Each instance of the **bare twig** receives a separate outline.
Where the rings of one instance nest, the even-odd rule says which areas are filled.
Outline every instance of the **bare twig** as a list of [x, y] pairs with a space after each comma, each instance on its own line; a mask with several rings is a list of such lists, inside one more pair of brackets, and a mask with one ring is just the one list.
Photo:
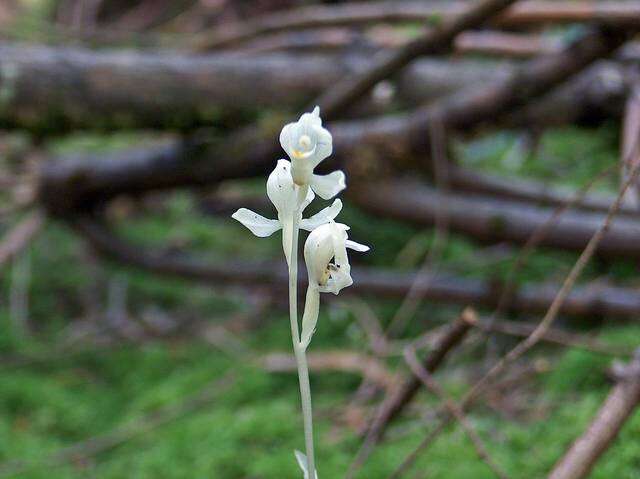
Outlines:
[[[387, 396], [376, 412], [362, 445], [350, 467], [347, 476], [351, 478], [368, 457], [377, 443], [381, 440], [390, 422], [396, 418], [412, 400], [420, 388], [420, 379], [412, 375], [403, 385]], [[436, 345], [423, 361], [423, 368], [432, 373], [441, 365], [447, 354], [461, 342], [477, 320], [474, 311], [465, 309], [460, 316], [441, 337]]]
[[464, 412], [456, 402], [450, 398], [433, 377], [420, 363], [416, 355], [415, 349], [411, 347], [406, 347], [404, 355], [405, 359], [415, 377], [417, 377], [427, 389], [433, 393], [445, 406], [449, 412], [462, 426], [473, 445], [478, 456], [483, 460], [496, 476], [502, 479], [508, 478], [506, 474], [495, 462], [490, 456], [481, 438], [467, 419]]
[[638, 351], [633, 361], [620, 369], [621, 375], [617, 383], [611, 391], [593, 420], [582, 436], [577, 439], [566, 453], [556, 464], [548, 477], [550, 479], [579, 479], [587, 477], [599, 458], [613, 443], [622, 427], [640, 403], [640, 351]]

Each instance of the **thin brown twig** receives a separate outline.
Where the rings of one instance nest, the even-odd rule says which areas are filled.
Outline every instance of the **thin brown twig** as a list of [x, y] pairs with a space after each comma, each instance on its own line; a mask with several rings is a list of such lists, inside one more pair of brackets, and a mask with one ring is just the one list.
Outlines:
[[449, 412], [462, 426], [472, 443], [478, 456], [483, 460], [496, 476], [502, 479], [506, 479], [508, 476], [489, 455], [488, 451], [481, 438], [467, 419], [464, 412], [456, 402], [450, 398], [433, 377], [419, 362], [415, 350], [411, 347], [407, 347], [404, 353], [404, 357], [412, 372], [422, 383], [425, 387], [433, 393], [444, 405]]
[[[634, 351], [624, 347], [606, 344], [593, 338], [571, 333], [560, 329], [549, 328], [540, 340], [556, 344], [567, 347], [581, 349], [596, 353], [618, 357], [631, 355]], [[518, 337], [529, 337], [538, 325], [524, 323], [517, 321], [498, 320], [490, 321], [478, 321], [476, 327], [481, 330], [486, 332], [503, 334]]]
[[[352, 478], [369, 456], [376, 445], [382, 438], [390, 422], [399, 415], [415, 396], [420, 387], [420, 380], [414, 376], [410, 376], [393, 394], [387, 396], [377, 409], [361, 446], [350, 466], [346, 476], [347, 479]], [[447, 354], [463, 340], [477, 318], [472, 310], [466, 308], [443, 334], [434, 347], [426, 357], [423, 364], [428, 371], [433, 372], [441, 365]]]

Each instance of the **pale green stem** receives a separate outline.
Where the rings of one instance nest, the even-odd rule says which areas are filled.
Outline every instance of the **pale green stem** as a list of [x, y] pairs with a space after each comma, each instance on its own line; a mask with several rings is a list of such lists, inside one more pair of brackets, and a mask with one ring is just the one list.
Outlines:
[[[301, 343], [298, 323], [297, 300], [298, 250], [299, 228], [298, 219], [300, 206], [296, 206], [293, 219], [291, 252], [289, 260], [289, 288], [290, 318], [293, 346], [298, 371], [304, 427], [305, 442], [309, 479], [315, 479], [315, 468], [313, 434], [312, 406], [307, 359], [305, 349]], [[308, 186], [300, 187], [298, 199], [305, 198]]]

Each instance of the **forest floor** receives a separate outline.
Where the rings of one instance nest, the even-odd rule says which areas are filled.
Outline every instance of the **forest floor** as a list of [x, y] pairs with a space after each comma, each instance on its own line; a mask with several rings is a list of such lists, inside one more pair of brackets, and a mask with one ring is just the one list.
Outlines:
[[[51, 220], [26, 254], [2, 274], [0, 310], [0, 477], [27, 479], [124, 478], [300, 479], [292, 451], [304, 448], [296, 374], [266, 371], [254, 358], [272, 352], [290, 352], [291, 342], [286, 310], [276, 303], [260, 308], [261, 295], [236, 288], [230, 290], [150, 275], [121, 265], [97, 261], [83, 242], [62, 225]], [[496, 389], [468, 416], [496, 461], [514, 478], [542, 478], [575, 437], [582, 432], [611, 386], [606, 373], [613, 360], [610, 356], [548, 345], [536, 348], [514, 368], [508, 384]], [[539, 179], [573, 188], [581, 186], [618, 159], [616, 129], [606, 125], [594, 130], [570, 128], [545, 133], [534, 154], [527, 154], [521, 135], [500, 133], [459, 145], [456, 151], [464, 165], [493, 173]], [[132, 241], [196, 251], [206, 258], [281, 258], [280, 238], [257, 239], [232, 219], [201, 214], [195, 195], [181, 192], [132, 206], [124, 201], [109, 212]], [[352, 400], [362, 378], [355, 373], [311, 371], [320, 478], [342, 478], [360, 445], [356, 430], [371, 412], [371, 405], [355, 406]], [[371, 217], [347, 206], [341, 220], [351, 225], [352, 239], [372, 246], [372, 253], [356, 258], [359, 263], [403, 269], [420, 266], [433, 240], [433, 231]], [[385, 479], [426, 434], [438, 402], [423, 392], [362, 469], [359, 478]], [[492, 478], [492, 472], [477, 457], [463, 430], [456, 425], [449, 427], [415, 465], [420, 477], [447, 479]], [[467, 277], [500, 278], [507, 274], [520, 249], [506, 245], [480, 245], [467, 238], [451, 234], [441, 258], [441, 268]], [[346, 298], [338, 302], [324, 302], [312, 353], [339, 349], [366, 351], [367, 338], [354, 319], [358, 304]], [[474, 334], [435, 376], [453, 397], [460, 398], [490, 360], [485, 338]], [[630, 479], [640, 477], [640, 414], [635, 414], [593, 472], [594, 479]], [[640, 324], [609, 318], [559, 318], [563, 327], [589, 334], [622, 349], [640, 345]], [[518, 277], [519, 283], [563, 280], [578, 254], [539, 248]], [[640, 287], [637, 263], [595, 259], [581, 281], [605, 278], [618, 285]], [[459, 313], [461, 307], [424, 303], [402, 337], [409, 338], [449, 321]], [[144, 335], [117, 322], [124, 316], [197, 326], [198, 333], [179, 330], [166, 337]], [[83, 137], [50, 146], [53, 150], [102, 149], [128, 143], [120, 137]], [[388, 323], [400, 303], [362, 296], [381, 322]], [[596, 189], [613, 192], [618, 183], [613, 172]], [[514, 344], [511, 338], [491, 340], [499, 352]], [[14, 298], [20, 282], [25, 285], [27, 304]], [[405, 371], [400, 357], [389, 361], [389, 370]], [[238, 186], [262, 192], [262, 181]], [[540, 320], [534, 316], [512, 315], [512, 319]], [[26, 318], [29, 332], [25, 332], [20, 317]]]

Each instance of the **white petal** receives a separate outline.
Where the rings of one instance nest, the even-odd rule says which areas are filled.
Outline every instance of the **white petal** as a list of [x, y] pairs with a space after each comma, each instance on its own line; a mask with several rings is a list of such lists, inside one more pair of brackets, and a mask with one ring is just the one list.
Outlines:
[[332, 154], [332, 136], [329, 131], [324, 128], [320, 126], [315, 126], [314, 130], [316, 138], [316, 148], [313, 156], [308, 160], [312, 162], [313, 167], [317, 166], [320, 162]]
[[335, 219], [342, 209], [342, 203], [340, 199], [336, 199], [331, 206], [325, 208], [309, 218], [300, 220], [300, 228], [308, 231], [312, 231], [318, 227]]
[[285, 151], [290, 158], [294, 157], [293, 156], [293, 144], [294, 140], [293, 138], [294, 132], [296, 128], [297, 123], [289, 123], [283, 127], [279, 137], [281, 146]]
[[270, 200], [274, 205], [280, 215], [288, 215], [294, 210], [297, 200], [297, 192], [291, 176], [291, 165], [289, 161], [282, 159], [277, 162], [276, 167], [269, 176], [267, 182], [267, 194]]
[[338, 170], [326, 175], [312, 175], [311, 182], [311, 188], [322, 198], [326, 200], [333, 198], [335, 196], [346, 187], [345, 176], [342, 171]]
[[250, 210], [245, 208], [241, 208], [234, 213], [232, 217], [241, 223], [251, 231], [255, 235], [259, 237], [267, 237], [280, 229], [282, 224], [277, 220], [269, 219]]
[[367, 245], [360, 244], [351, 240], [346, 240], [345, 244], [347, 248], [360, 252], [365, 252], [370, 250], [370, 247], [366, 246]]

